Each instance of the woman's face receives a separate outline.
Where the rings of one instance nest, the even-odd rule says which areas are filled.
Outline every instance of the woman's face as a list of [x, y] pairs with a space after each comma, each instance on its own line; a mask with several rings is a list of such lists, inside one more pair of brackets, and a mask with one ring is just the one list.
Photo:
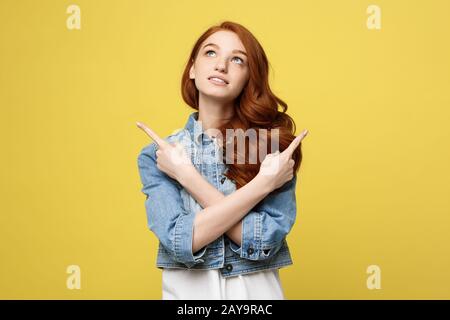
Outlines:
[[[239, 38], [234, 32], [228, 31], [218, 31], [208, 37], [201, 45], [195, 61], [190, 70], [190, 78], [195, 80], [195, 84], [200, 93], [207, 96], [221, 101], [225, 103], [232, 101], [239, 95], [246, 84], [249, 77], [248, 62], [245, 49]], [[225, 83], [218, 80], [212, 79], [216, 77], [223, 79]]]

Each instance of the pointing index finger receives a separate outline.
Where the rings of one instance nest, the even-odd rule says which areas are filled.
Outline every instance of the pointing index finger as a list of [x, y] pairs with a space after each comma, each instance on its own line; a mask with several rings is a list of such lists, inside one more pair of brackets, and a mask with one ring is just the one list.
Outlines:
[[155, 141], [160, 148], [167, 146], [168, 144], [165, 140], [161, 138], [151, 129], [144, 124], [140, 122], [136, 122], [137, 126], [143, 130], [147, 135]]
[[290, 156], [292, 155], [295, 150], [301, 142], [306, 135], [308, 134], [308, 130], [304, 130], [301, 134], [295, 137], [295, 138], [290, 144], [283, 152], [284, 153]]

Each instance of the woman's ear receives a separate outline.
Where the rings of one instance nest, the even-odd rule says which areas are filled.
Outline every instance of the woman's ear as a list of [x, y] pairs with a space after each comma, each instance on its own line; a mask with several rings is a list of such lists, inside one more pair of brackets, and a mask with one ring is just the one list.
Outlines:
[[190, 69], [189, 74], [190, 79], [195, 79], [195, 72], [194, 65], [192, 65]]

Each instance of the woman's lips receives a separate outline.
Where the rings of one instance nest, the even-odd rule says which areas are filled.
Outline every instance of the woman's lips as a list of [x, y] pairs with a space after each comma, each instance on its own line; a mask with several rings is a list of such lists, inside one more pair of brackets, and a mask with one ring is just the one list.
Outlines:
[[216, 85], [221, 86], [226, 86], [227, 84], [227, 83], [219, 81], [221, 80], [216, 80], [213, 78], [211, 78], [207, 80], [211, 81], [210, 82]]

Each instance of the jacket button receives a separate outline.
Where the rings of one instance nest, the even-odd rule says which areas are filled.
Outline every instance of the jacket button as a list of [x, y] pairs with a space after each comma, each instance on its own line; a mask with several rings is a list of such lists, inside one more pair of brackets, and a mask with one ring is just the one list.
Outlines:
[[223, 184], [226, 178], [227, 177], [223, 177], [220, 182], [222, 183], [220, 184]]
[[249, 248], [247, 251], [248, 254], [250, 255], [254, 253], [254, 249], [253, 248]]
[[226, 266], [226, 270], [228, 271], [232, 271], [233, 267], [231, 264], [227, 264]]

